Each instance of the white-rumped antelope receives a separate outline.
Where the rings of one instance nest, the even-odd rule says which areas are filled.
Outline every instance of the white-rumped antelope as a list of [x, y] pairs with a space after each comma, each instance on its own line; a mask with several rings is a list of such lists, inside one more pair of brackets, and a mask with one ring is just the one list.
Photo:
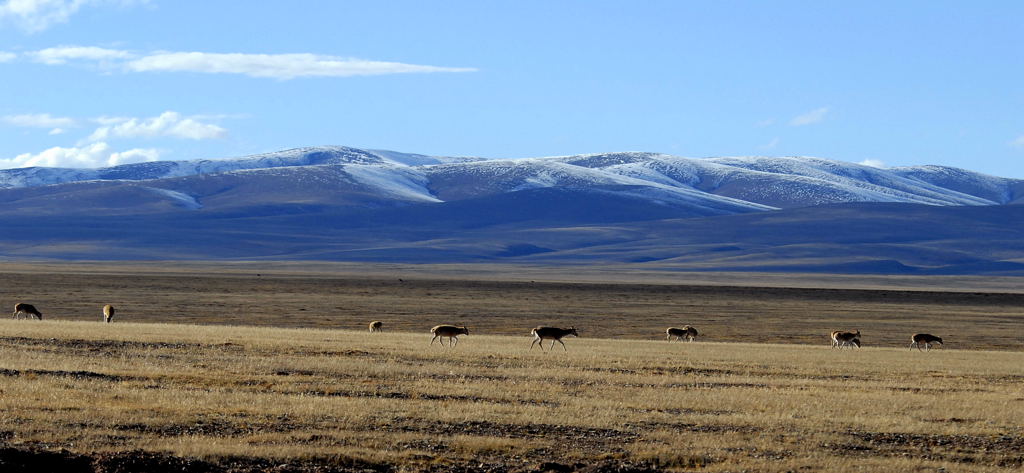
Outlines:
[[912, 335], [912, 342], [910, 346], [911, 351], [916, 346], [920, 350], [922, 350], [921, 346], [924, 345], [925, 349], [930, 350], [933, 343], [943, 344], [942, 338], [930, 334], [920, 333]]
[[104, 306], [102, 310], [103, 314], [103, 319], [105, 323], [112, 323], [116, 310], [113, 306], [108, 304]]
[[832, 348], [842, 348], [843, 346], [860, 347], [861, 345], [860, 339], [861, 335], [859, 329], [855, 332], [832, 331], [830, 335], [832, 343]]
[[33, 305], [25, 303], [17, 303], [14, 308], [13, 319], [19, 319], [23, 316], [30, 317], [28, 318], [34, 317], [39, 320], [42, 320], [42, 315]]
[[667, 340], [671, 341], [673, 337], [680, 341], [685, 338], [689, 341], [694, 341], [698, 335], [697, 331], [693, 326], [686, 325], [681, 328], [671, 327], [666, 330]]
[[377, 332], [381, 332], [382, 330], [383, 323], [380, 321], [372, 321], [369, 325], [369, 332], [372, 333]]
[[553, 350], [554, 343], [557, 342], [561, 344], [563, 348], [567, 353], [567, 349], [561, 339], [570, 335], [577, 337], [579, 337], [576, 327], [572, 327], [565, 329], [554, 327], [544, 327], [543, 326], [534, 328], [530, 333], [536, 337], [531, 344], [530, 351], [538, 341], [543, 352], [543, 340], [552, 340], [551, 344], [549, 348]]
[[457, 336], [463, 334], [468, 335], [469, 333], [468, 328], [464, 326], [444, 325], [438, 325], [430, 329], [434, 336], [431, 341], [431, 346], [434, 341], [439, 339], [439, 345], [443, 346], [443, 337], [449, 337], [449, 347], [457, 346], [458, 340]]

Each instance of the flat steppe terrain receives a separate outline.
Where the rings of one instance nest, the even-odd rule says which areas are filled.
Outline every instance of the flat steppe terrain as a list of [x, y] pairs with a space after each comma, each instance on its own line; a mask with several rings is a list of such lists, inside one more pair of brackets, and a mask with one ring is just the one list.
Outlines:
[[837, 276], [824, 275], [671, 273], [617, 268], [554, 268], [456, 265], [414, 266], [300, 263], [226, 264], [153, 262], [129, 264], [0, 264], [0, 306], [10, 311], [17, 302], [33, 303], [48, 320], [99, 321], [104, 303], [118, 307], [117, 321], [198, 324], [218, 324], [361, 330], [372, 320], [383, 320], [387, 331], [426, 333], [430, 327], [443, 323], [465, 324], [475, 334], [528, 336], [531, 328], [538, 325], [576, 326], [583, 338], [663, 339], [667, 326], [694, 325], [706, 341], [826, 344], [831, 330], [861, 330], [865, 347], [906, 347], [913, 332], [929, 332], [945, 338], [947, 348], [1024, 350], [1024, 278]]
[[[807, 276], [622, 274], [617, 281], [606, 273], [556, 274], [535, 270], [470, 273], [464, 268], [365, 267], [342, 271], [274, 266], [165, 265], [5, 265], [0, 273], [3, 299], [34, 303], [44, 314], [44, 320], [0, 320], [0, 471], [124, 472], [533, 471], [1018, 471], [1024, 464], [1024, 364], [1020, 332], [1024, 298], [1009, 279], [848, 278]], [[566, 338], [568, 352], [530, 350], [529, 328], [540, 323], [579, 326], [581, 338]], [[430, 345], [429, 327], [438, 323], [466, 323], [472, 331], [453, 348]], [[830, 350], [826, 333], [837, 328], [862, 330], [865, 348]], [[909, 351], [909, 333], [926, 330], [946, 338], [946, 346], [929, 352]], [[695, 324], [704, 336], [696, 343], [665, 342], [665, 326]], [[108, 302], [121, 308], [114, 324], [100, 324], [100, 307]], [[385, 321], [385, 333], [368, 335], [364, 325], [374, 319]]]

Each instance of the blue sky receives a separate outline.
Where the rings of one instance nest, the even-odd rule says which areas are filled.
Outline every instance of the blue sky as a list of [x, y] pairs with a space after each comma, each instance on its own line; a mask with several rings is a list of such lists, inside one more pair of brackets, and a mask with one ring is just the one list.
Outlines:
[[34, 165], [93, 166], [150, 160], [229, 157], [303, 146], [332, 144], [430, 154], [511, 158], [617, 151], [655, 151], [684, 156], [805, 155], [888, 166], [935, 164], [963, 167], [1002, 176], [1024, 176], [1024, 2], [656, 1], [274, 1], [244, 2], [172, 0], [0, 0], [0, 168]]

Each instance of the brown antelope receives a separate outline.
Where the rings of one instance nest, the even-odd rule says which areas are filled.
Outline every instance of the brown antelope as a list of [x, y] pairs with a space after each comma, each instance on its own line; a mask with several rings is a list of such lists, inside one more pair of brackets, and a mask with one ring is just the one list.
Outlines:
[[686, 325], [681, 328], [671, 327], [666, 330], [667, 340], [671, 341], [674, 336], [676, 340], [680, 341], [684, 338], [691, 342], [695, 340], [698, 334], [697, 330], [693, 326]]
[[105, 323], [111, 323], [113, 320], [116, 311], [114, 306], [108, 304], [104, 306], [102, 310], [103, 314], [103, 319]]
[[536, 337], [531, 344], [530, 351], [538, 341], [543, 352], [543, 340], [552, 340], [550, 347], [552, 351], [554, 343], [557, 342], [561, 344], [564, 351], [567, 351], [565, 346], [561, 339], [570, 335], [577, 337], [579, 336], [574, 326], [567, 329], [552, 327], [544, 327], [543, 326], [534, 328], [530, 333]]
[[830, 335], [832, 343], [832, 349], [837, 347], [841, 349], [843, 346], [860, 347], [861, 345], [860, 337], [861, 335], [859, 329], [855, 332], [832, 331]]
[[929, 350], [931, 349], [932, 343], [936, 343], [943, 344], [942, 338], [929, 334], [920, 333], [912, 335], [912, 342], [910, 346], [911, 351], [916, 345], [920, 351], [922, 345]]
[[28, 318], [34, 317], [39, 320], [42, 320], [42, 315], [33, 305], [25, 303], [17, 303], [14, 308], [13, 319], [19, 319], [23, 316], [30, 317]]
[[383, 323], [380, 321], [372, 321], [369, 325], [369, 332], [372, 333], [377, 332], [381, 332], [382, 330]]
[[463, 334], [468, 335], [469, 333], [468, 328], [464, 326], [460, 327], [452, 325], [437, 325], [430, 330], [434, 335], [431, 341], [431, 346], [434, 341], [439, 339], [439, 345], [443, 346], [443, 337], [449, 337], [449, 347], [457, 346], [458, 340], [457, 336]]

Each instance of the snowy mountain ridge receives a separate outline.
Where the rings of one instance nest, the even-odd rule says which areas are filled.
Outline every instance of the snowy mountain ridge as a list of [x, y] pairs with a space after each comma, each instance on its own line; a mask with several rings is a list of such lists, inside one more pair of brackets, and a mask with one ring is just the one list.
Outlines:
[[34, 167], [0, 170], [0, 188], [32, 187], [90, 180], [149, 180], [255, 169], [332, 164], [386, 164], [409, 166], [471, 161], [478, 158], [447, 158], [380, 150], [364, 150], [341, 146], [320, 146], [299, 148], [235, 158], [190, 160], [186, 161], [156, 161], [90, 169]]
[[623, 264], [679, 271], [777, 271], [901, 274], [967, 274], [1024, 275], [1024, 205], [1003, 205], [1024, 203], [1024, 181], [941, 166], [918, 166], [884, 169], [812, 157], [737, 157], [689, 158], [656, 153], [633, 152], [516, 159], [454, 158], [335, 146], [303, 148], [231, 159], [141, 163], [100, 169], [35, 168], [0, 170], [0, 224], [17, 229], [29, 220], [33, 231], [6, 232], [0, 240], [0, 259], [173, 260], [191, 259], [310, 260], [436, 263], [509, 262], [548, 265], [573, 264]]
[[547, 188], [616, 192], [660, 205], [694, 206], [718, 214], [857, 202], [887, 202], [938, 205], [995, 205], [1012, 203], [1024, 197], [1024, 180], [997, 177], [957, 168], [928, 165], [885, 169], [813, 157], [739, 157], [689, 158], [649, 152], [629, 152], [518, 159], [497, 159], [440, 157], [383, 150], [366, 150], [341, 146], [299, 148], [236, 158], [149, 162], [94, 169], [30, 168], [0, 170], [0, 189], [36, 188], [70, 183], [99, 182], [138, 183], [154, 189], [164, 189], [164, 196], [193, 211], [204, 208], [203, 199], [209, 196], [197, 191], [190, 177], [213, 176], [260, 177], [277, 176], [282, 182], [315, 180], [328, 192], [345, 188], [399, 202], [443, 202]]

